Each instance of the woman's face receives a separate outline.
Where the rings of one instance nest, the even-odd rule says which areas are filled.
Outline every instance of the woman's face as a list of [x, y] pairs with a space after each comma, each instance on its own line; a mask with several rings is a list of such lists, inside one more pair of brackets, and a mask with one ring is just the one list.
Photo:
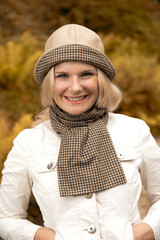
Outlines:
[[66, 63], [62, 63], [55, 66], [55, 74], [54, 79], [55, 77], [54, 86], [54, 100], [57, 105], [66, 112], [67, 112], [73, 115], [78, 115], [84, 113], [90, 109], [93, 106], [97, 99], [99, 94], [98, 80], [97, 76], [97, 72], [96, 68], [92, 65], [86, 63], [76, 62], [64, 62]]

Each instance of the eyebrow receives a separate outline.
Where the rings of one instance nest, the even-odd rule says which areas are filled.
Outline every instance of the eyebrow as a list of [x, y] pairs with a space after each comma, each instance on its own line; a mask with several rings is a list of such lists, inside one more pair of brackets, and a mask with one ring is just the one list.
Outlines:
[[[96, 69], [86, 69], [88, 70], [81, 71], [78, 73], [83, 73], [93, 71], [97, 73]], [[68, 74], [68, 72], [66, 71], [56, 71], [55, 69], [55, 74], [65, 74], [63, 73]]]
[[92, 71], [97, 72], [96, 69], [88, 69], [81, 72], [82, 73], [83, 73]]
[[56, 74], [62, 74], [67, 73], [69, 72], [65, 72], [63, 71], [64, 72], [59, 71], [55, 71]]

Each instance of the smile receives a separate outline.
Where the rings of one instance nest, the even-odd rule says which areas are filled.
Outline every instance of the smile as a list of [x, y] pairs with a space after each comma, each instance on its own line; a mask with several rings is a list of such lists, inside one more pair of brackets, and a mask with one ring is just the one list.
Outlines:
[[74, 101], [74, 102], [83, 100], [86, 96], [82, 96], [80, 97], [65, 97], [70, 101]]

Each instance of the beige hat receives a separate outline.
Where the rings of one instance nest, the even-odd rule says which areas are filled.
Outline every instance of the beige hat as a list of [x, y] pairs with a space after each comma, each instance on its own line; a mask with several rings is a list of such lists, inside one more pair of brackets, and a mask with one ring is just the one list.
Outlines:
[[45, 49], [44, 54], [40, 57], [35, 66], [34, 73], [35, 78], [38, 83], [41, 84], [45, 76], [52, 67], [56, 64], [69, 61], [77, 61], [89, 63], [94, 65], [101, 69], [107, 76], [111, 80], [115, 78], [116, 71], [114, 67], [108, 58], [105, 54], [104, 46], [99, 36], [93, 31], [83, 26], [75, 24], [67, 24], [56, 30], [48, 39], [45, 45]]

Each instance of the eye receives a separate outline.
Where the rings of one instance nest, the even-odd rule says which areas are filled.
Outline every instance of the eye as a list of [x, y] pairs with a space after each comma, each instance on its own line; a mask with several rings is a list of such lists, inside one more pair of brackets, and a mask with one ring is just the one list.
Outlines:
[[83, 72], [81, 76], [84, 77], [89, 77], [95, 75], [91, 72], [85, 72], [84, 74]]
[[68, 76], [68, 75], [64, 73], [65, 74], [61, 74], [55, 75], [55, 78], [67, 78]]

